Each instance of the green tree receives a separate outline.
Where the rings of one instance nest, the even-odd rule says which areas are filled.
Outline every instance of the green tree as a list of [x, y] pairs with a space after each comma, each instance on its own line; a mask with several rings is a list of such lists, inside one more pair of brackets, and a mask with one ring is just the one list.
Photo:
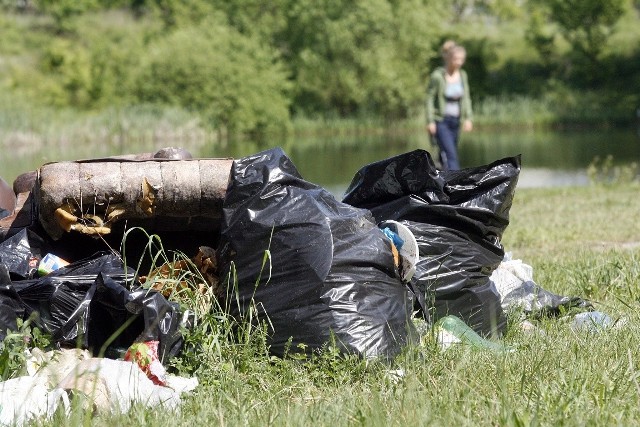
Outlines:
[[510, 0], [448, 0], [449, 15], [451, 22], [458, 24], [468, 17], [474, 17], [480, 15], [492, 17], [499, 19], [511, 19], [521, 15], [521, 9], [518, 1]]
[[614, 26], [625, 12], [626, 0], [531, 0], [534, 7], [542, 8], [550, 22], [557, 24], [561, 35], [568, 41], [575, 51], [587, 58], [591, 63], [596, 63], [606, 44], [608, 38], [614, 30]]
[[121, 10], [108, 21], [102, 13], [88, 13], [74, 18], [74, 32], [61, 34], [37, 40], [40, 51], [34, 57], [35, 68], [28, 69], [31, 62], [17, 63], [12, 72], [13, 86], [29, 93], [40, 102], [63, 106], [72, 106], [79, 109], [99, 108], [107, 105], [122, 104], [132, 101], [131, 90], [131, 80], [138, 65], [149, 33], [153, 34], [157, 25], [137, 20]]
[[556, 34], [546, 30], [546, 16], [538, 9], [531, 10], [528, 27], [525, 32], [525, 40], [535, 49], [543, 63], [549, 65], [553, 57], [555, 48], [554, 43]]
[[[159, 16], [167, 29], [180, 28], [199, 23], [215, 12], [215, 9], [211, 2], [204, 0], [191, 0], [187, 1], [181, 0], [146, 0], [145, 4], [151, 12]], [[139, 2], [132, 2], [132, 8], [138, 8], [139, 9], [143, 7]]]
[[296, 113], [349, 116], [361, 114], [382, 114], [389, 117], [406, 117], [412, 109], [421, 104], [426, 73], [426, 59], [432, 51], [431, 43], [441, 17], [432, 5], [439, 2], [424, 0], [393, 1], [386, 0], [289, 0], [286, 28], [277, 37], [275, 44], [280, 47], [283, 56], [289, 65], [295, 89], [294, 102]]
[[289, 8], [288, 0], [272, 0], [268, 1], [260, 0], [236, 0], [232, 1], [224, 0], [210, 0], [216, 10], [223, 11], [227, 18], [229, 24], [243, 34], [259, 36], [263, 40], [273, 44], [276, 35], [280, 33], [285, 29], [287, 21], [286, 18]]
[[228, 130], [233, 133], [258, 132], [287, 128], [289, 122], [289, 104], [287, 95], [288, 87], [287, 77], [274, 51], [257, 39], [245, 36], [224, 23], [222, 18], [208, 18], [199, 25], [177, 30], [165, 37], [154, 40], [141, 60], [135, 91], [139, 101], [178, 105], [202, 113], [214, 127]]
[[99, 5], [98, 0], [39, 0], [38, 3], [40, 9], [51, 16], [54, 20], [56, 28], [59, 32], [68, 32], [73, 30], [73, 26], [72, 22], [75, 17], [79, 16], [88, 11], [98, 9]]

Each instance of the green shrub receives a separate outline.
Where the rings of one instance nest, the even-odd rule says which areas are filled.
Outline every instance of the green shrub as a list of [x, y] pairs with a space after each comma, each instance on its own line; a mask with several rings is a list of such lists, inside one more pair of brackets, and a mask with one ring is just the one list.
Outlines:
[[26, 364], [29, 350], [36, 347], [42, 349], [47, 350], [50, 344], [50, 337], [41, 331], [36, 327], [31, 328], [32, 318], [24, 322], [18, 318], [18, 331], [7, 331], [7, 335], [0, 343], [0, 381], [4, 381], [9, 379], [18, 377], [26, 374]]
[[426, 78], [428, 73], [426, 60], [434, 51], [432, 44], [440, 24], [440, 7], [432, 2], [415, 1], [395, 2], [383, 0], [370, 1], [338, 1], [332, 2], [298, 1], [291, 4], [286, 28], [276, 42], [281, 45], [294, 82], [293, 100], [294, 112], [308, 116], [337, 117], [360, 117], [374, 114], [392, 119], [405, 118], [419, 109], [423, 102]]
[[37, 49], [23, 49], [30, 57], [9, 67], [10, 84], [17, 93], [37, 104], [46, 104], [60, 107], [69, 106], [79, 109], [94, 109], [98, 107], [128, 103], [132, 102], [131, 87], [131, 79], [138, 65], [146, 38], [153, 26], [148, 22], [142, 20], [136, 21], [124, 12], [86, 14], [74, 19], [74, 33], [54, 36], [42, 40]]
[[178, 30], [165, 38], [154, 40], [142, 59], [139, 73], [136, 78], [135, 93], [140, 101], [182, 106], [201, 113], [217, 128], [223, 128], [235, 133], [285, 129], [289, 125], [288, 100], [286, 93], [288, 89], [286, 76], [274, 52], [261, 44], [259, 40], [246, 37], [215, 19], [201, 25]]

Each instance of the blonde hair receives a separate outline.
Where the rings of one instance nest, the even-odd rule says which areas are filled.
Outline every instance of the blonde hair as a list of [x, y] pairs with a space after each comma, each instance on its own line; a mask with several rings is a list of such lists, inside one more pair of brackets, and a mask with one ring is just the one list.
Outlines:
[[441, 55], [445, 60], [455, 53], [462, 53], [466, 55], [466, 50], [463, 46], [459, 45], [452, 40], [448, 40], [443, 43], [441, 50]]

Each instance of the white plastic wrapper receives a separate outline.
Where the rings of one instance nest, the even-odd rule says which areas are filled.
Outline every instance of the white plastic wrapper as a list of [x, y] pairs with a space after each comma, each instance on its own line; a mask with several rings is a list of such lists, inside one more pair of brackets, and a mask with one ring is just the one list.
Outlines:
[[80, 391], [90, 398], [99, 411], [110, 411], [114, 413], [125, 413], [136, 403], [149, 407], [162, 406], [169, 409], [177, 409], [180, 403], [180, 393], [192, 390], [198, 385], [197, 379], [193, 378], [185, 382], [167, 380], [168, 384], [178, 385], [179, 389], [155, 385], [135, 363], [109, 359], [93, 358], [81, 361], [71, 373], [60, 382], [59, 387], [68, 390]]
[[533, 268], [520, 260], [514, 260], [508, 252], [504, 259], [492, 273], [490, 278], [499, 294], [502, 308], [506, 311], [517, 309], [523, 310], [525, 314], [534, 312], [552, 314], [559, 314], [562, 308], [591, 308], [590, 302], [577, 297], [561, 296], [545, 290], [533, 281]]
[[57, 388], [49, 390], [46, 383], [46, 378], [42, 377], [35, 377], [25, 376], [8, 380], [0, 384], [0, 426], [14, 426], [19, 427], [32, 420], [42, 418], [51, 418], [61, 404], [66, 412], [69, 408], [69, 399], [67, 394], [64, 390]]
[[155, 385], [137, 365], [131, 362], [101, 358], [88, 358], [86, 352], [74, 350], [67, 350], [45, 353], [36, 351], [28, 360], [27, 367], [30, 375], [0, 382], [0, 426], [14, 426], [19, 427], [31, 421], [41, 419], [50, 419], [58, 409], [68, 412], [70, 408], [68, 391], [84, 393], [98, 412], [125, 413], [136, 403], [149, 407], [161, 406], [171, 410], [177, 410], [181, 402], [181, 394], [193, 390], [198, 384], [197, 378], [184, 378], [167, 374], [167, 386]]

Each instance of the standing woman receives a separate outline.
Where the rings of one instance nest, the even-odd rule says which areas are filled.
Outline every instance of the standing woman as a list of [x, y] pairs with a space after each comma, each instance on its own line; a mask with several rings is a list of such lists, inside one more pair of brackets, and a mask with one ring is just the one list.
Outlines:
[[466, 58], [466, 50], [461, 46], [450, 40], [443, 44], [441, 51], [445, 67], [439, 67], [432, 72], [427, 92], [426, 110], [427, 118], [427, 129], [430, 135], [435, 138], [439, 148], [442, 168], [446, 170], [460, 170], [457, 149], [460, 125], [464, 131], [472, 131], [472, 111], [469, 86], [466, 72], [461, 68]]

